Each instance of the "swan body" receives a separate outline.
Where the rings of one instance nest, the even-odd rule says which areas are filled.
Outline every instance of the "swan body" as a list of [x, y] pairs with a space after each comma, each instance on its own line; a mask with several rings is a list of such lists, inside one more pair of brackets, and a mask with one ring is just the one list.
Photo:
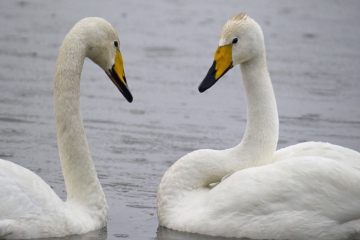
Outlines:
[[199, 91], [203, 92], [212, 86], [233, 66], [240, 64], [247, 105], [247, 124], [243, 138], [239, 145], [225, 150], [204, 149], [195, 151], [186, 155], [173, 164], [164, 175], [159, 185], [157, 199], [157, 212], [160, 225], [175, 230], [216, 236], [261, 239], [347, 239], [360, 235], [360, 153], [350, 149], [326, 143], [316, 142], [301, 143], [276, 151], [278, 139], [279, 123], [275, 97], [267, 67], [263, 34], [259, 25], [243, 12], [230, 19], [224, 26], [220, 35], [219, 46], [215, 54], [214, 62], [207, 75], [199, 87]]
[[123, 68], [123, 63], [119, 48], [119, 39], [115, 31], [108, 22], [100, 18], [85, 18], [77, 23], [66, 36], [59, 51], [54, 80], [55, 119], [60, 157], [66, 188], [68, 194], [66, 202], [62, 201], [51, 188], [48, 184], [43, 181], [40, 177], [31, 171], [16, 164], [5, 160], [0, 160], [0, 238], [13, 239], [60, 237], [67, 235], [80, 234], [105, 227], [107, 223], [108, 208], [104, 193], [99, 182], [87, 142], [80, 110], [80, 76], [85, 56], [89, 57], [103, 69], [129, 102], [133, 99], [128, 89]]

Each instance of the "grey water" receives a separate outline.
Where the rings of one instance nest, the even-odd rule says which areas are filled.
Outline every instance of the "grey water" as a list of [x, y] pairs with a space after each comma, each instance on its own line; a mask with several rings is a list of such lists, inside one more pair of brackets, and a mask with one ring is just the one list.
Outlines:
[[157, 188], [163, 174], [177, 159], [189, 152], [202, 148], [223, 149], [235, 146], [241, 140], [246, 124], [246, 110], [240, 70], [237, 66], [230, 71], [213, 87], [200, 95], [197, 88], [211, 66], [222, 26], [231, 16], [245, 11], [260, 24], [264, 32], [269, 70], [277, 100], [280, 122], [279, 148], [305, 141], [318, 141], [329, 142], [360, 151], [360, 26], [360, 1], [315, 0], [311, 1], [220, 1], [186, 1], [174, 0], [142, 1], [138, 0], [126, 1], [57, 1], [53, 0], [25, 1], [2, 0], [0, 4], [0, 158], [12, 161], [33, 171], [43, 178], [62, 199], [67, 199], [58, 154], [53, 113], [53, 76], [58, 49], [65, 35], [77, 21], [85, 17], [94, 16], [103, 17], [112, 24], [119, 34], [127, 81], [134, 98], [133, 103], [129, 104], [101, 69], [89, 60], [85, 60], [81, 86], [81, 105], [87, 136], [94, 162], [110, 208], [107, 228], [80, 236], [70, 236], [63, 239], [222, 239], [173, 231], [159, 227], [155, 208]]

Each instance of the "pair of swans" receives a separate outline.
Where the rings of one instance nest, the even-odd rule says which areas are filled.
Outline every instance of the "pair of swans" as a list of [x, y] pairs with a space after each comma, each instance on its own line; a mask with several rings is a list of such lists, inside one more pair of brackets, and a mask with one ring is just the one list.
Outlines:
[[[233, 66], [240, 64], [246, 96], [248, 121], [243, 139], [238, 146], [221, 151], [215, 150], [199, 150], [191, 153], [178, 160], [164, 175], [159, 186], [157, 198], [157, 212], [160, 225], [175, 230], [225, 237], [320, 239], [343, 239], [360, 233], [360, 154], [349, 149], [325, 143], [308, 142], [292, 146], [276, 151], [279, 123], [275, 98], [266, 63], [264, 40], [260, 26], [246, 14], [239, 14], [228, 21], [221, 32], [219, 46], [215, 54], [214, 62], [207, 75], [198, 88], [201, 93], [212, 86]], [[103, 191], [98, 180], [87, 143], [79, 107], [79, 81], [84, 58], [89, 57], [103, 69], [129, 102], [133, 100], [126, 83], [117, 35], [109, 23], [99, 18], [87, 18], [76, 24], [66, 37], [60, 49], [55, 75], [55, 116], [59, 150], [68, 197], [66, 202], [62, 201], [43, 180], [31, 171], [4, 160], [0, 161], [0, 237], [7, 238], [32, 238], [57, 237], [74, 234], [80, 234], [106, 226], [108, 208]]]

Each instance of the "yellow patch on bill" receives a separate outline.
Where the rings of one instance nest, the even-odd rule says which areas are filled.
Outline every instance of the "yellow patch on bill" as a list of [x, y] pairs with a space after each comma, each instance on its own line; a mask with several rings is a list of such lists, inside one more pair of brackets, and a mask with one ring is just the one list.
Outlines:
[[227, 44], [229, 45], [222, 46], [217, 49], [214, 56], [214, 60], [216, 64], [215, 68], [216, 72], [215, 75], [215, 79], [217, 80], [231, 67], [232, 63], [232, 44]]
[[121, 81], [124, 85], [126, 85], [125, 78], [124, 79], [125, 74], [124, 70], [123, 59], [121, 54], [119, 50], [116, 50], [115, 63], [114, 69], [116, 73], [119, 77]]

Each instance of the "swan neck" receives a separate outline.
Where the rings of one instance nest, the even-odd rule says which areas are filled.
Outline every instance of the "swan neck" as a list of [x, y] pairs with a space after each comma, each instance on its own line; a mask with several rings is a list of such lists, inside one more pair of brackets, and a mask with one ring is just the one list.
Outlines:
[[68, 197], [66, 202], [78, 202], [85, 206], [89, 207], [89, 205], [93, 206], [94, 198], [103, 199], [99, 206], [106, 205], [103, 191], [97, 177], [97, 174], [91, 156], [85, 133], [82, 116], [80, 110], [80, 77], [87, 49], [86, 39], [85, 34], [80, 34], [72, 30], [65, 38], [63, 43], [59, 51], [54, 78], [54, 101], [56, 128], [60, 158]]
[[157, 212], [160, 225], [166, 225], [168, 219], [173, 219], [173, 221], [182, 221], [182, 216], [178, 209], [187, 209], [194, 196], [210, 191], [209, 184], [221, 181], [223, 177], [242, 169], [271, 163], [276, 149], [278, 138], [279, 123], [275, 98], [274, 93], [266, 64], [265, 52], [264, 54], [245, 63], [241, 64], [241, 69], [246, 98], [247, 110], [247, 123], [244, 137], [238, 146], [222, 151], [206, 149], [195, 151], [186, 155], [177, 161], [164, 175], [159, 186], [157, 198]]
[[278, 140], [279, 122], [276, 101], [271, 81], [267, 67], [265, 52], [257, 57], [240, 65], [245, 93], [246, 98], [247, 118], [247, 123], [245, 133], [241, 142], [238, 146], [241, 152], [241, 157], [244, 158], [244, 163], [248, 162], [250, 166], [262, 165], [265, 164], [270, 163], [276, 150]]

